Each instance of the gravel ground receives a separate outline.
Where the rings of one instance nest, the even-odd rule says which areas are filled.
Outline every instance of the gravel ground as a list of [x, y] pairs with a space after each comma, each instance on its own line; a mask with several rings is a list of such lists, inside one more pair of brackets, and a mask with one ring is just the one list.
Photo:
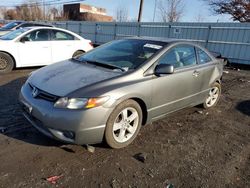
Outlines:
[[[223, 79], [223, 92], [218, 107], [208, 110], [196, 107], [183, 110], [170, 115], [164, 119], [143, 127], [137, 139], [125, 149], [115, 150], [110, 149], [104, 144], [95, 145], [94, 153], [89, 152], [85, 146], [67, 145], [47, 138], [34, 129], [23, 117], [18, 102], [18, 93], [28, 74], [33, 69], [21, 69], [6, 75], [0, 75], [0, 187], [110, 187], [166, 187], [171, 184], [175, 187], [250, 187], [250, 71], [244, 70], [239, 71], [228, 69]], [[45, 178], [56, 175], [61, 176], [54, 185], [48, 182]]]

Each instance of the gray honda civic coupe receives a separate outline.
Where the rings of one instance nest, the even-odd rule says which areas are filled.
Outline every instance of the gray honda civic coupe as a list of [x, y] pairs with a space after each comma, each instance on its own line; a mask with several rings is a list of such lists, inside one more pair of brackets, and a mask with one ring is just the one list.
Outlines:
[[117, 40], [108, 43], [75, 58], [47, 66], [33, 72], [22, 87], [19, 98], [22, 106], [24, 115], [34, 127], [44, 134], [48, 136], [64, 142], [82, 145], [100, 143], [104, 141], [112, 148], [122, 148], [130, 144], [137, 136], [141, 126], [164, 117], [168, 114], [184, 108], [203, 104], [204, 108], [210, 108], [216, 105], [221, 94], [221, 82], [223, 70], [223, 61], [214, 57], [210, 52], [199, 45], [188, 41], [153, 38], [133, 38]]

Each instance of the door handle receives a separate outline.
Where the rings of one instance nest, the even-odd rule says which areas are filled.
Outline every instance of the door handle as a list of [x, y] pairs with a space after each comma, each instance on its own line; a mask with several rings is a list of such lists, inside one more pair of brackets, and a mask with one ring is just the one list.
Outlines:
[[195, 77], [198, 77], [200, 73], [199, 71], [195, 70], [192, 75]]

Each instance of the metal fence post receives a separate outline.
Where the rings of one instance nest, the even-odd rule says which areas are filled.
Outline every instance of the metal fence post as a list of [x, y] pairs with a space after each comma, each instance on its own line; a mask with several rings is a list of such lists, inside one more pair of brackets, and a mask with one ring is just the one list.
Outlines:
[[206, 40], [205, 47], [207, 48], [209, 41], [211, 29], [211, 25], [208, 26], [208, 31]]
[[97, 28], [98, 24], [96, 22], [95, 24], [95, 35], [94, 39], [95, 43], [94, 41], [95, 45], [97, 42]]
[[114, 41], [116, 39], [117, 35], [117, 24], [115, 22], [114, 27]]
[[138, 24], [138, 37], [140, 37], [141, 24], [140, 22], [136, 23]]
[[169, 24], [168, 31], [168, 38], [170, 38], [171, 26], [172, 28], [171, 24]]
[[66, 30], [68, 30], [68, 22], [66, 22], [66, 26], [65, 24], [66, 27]]
[[82, 33], [81, 28], [82, 30], [82, 23], [80, 21], [79, 26], [79, 33], [80, 37]]

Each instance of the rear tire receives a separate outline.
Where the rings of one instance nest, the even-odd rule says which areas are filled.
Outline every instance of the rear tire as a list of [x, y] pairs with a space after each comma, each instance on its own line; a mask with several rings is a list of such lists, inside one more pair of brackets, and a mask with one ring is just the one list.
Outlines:
[[86, 52], [82, 51], [79, 50], [75, 52], [72, 57], [75, 58], [80, 56], [84, 54]]
[[218, 102], [221, 94], [221, 84], [220, 84], [216, 82], [216, 83], [213, 84], [209, 91], [208, 95], [205, 100], [203, 104], [203, 107], [206, 109], [211, 108], [217, 105]]
[[14, 62], [11, 56], [3, 52], [0, 52], [0, 73], [8, 73], [12, 71], [14, 67]]
[[111, 114], [107, 122], [105, 133], [105, 139], [107, 144], [112, 148], [118, 149], [121, 148], [125, 147], [131, 143], [136, 137], [137, 136], [142, 124], [142, 112], [141, 108], [139, 104], [133, 100], [126, 100], [118, 105]]

